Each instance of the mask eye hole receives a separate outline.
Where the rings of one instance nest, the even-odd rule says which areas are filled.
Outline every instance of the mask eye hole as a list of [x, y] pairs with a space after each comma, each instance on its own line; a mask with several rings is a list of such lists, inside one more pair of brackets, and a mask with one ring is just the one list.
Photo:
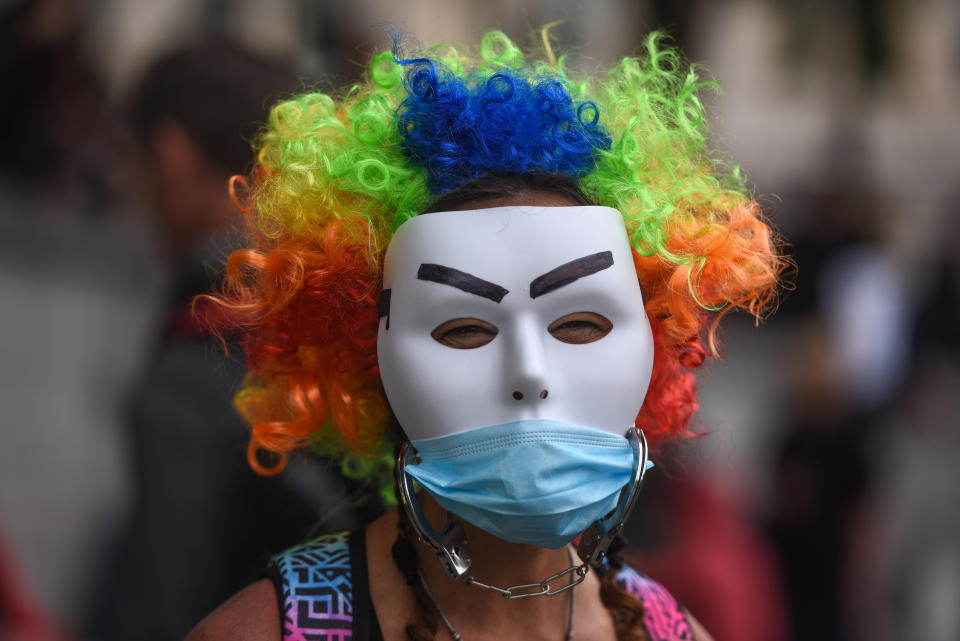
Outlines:
[[498, 333], [498, 329], [493, 325], [485, 321], [475, 318], [459, 318], [446, 321], [437, 327], [431, 332], [431, 336], [440, 343], [446, 346], [457, 349], [474, 349], [490, 343]]
[[597, 341], [603, 338], [612, 330], [613, 324], [609, 319], [595, 312], [584, 311], [568, 314], [556, 320], [548, 326], [548, 331], [553, 337], [562, 342], [572, 344], [583, 344]]

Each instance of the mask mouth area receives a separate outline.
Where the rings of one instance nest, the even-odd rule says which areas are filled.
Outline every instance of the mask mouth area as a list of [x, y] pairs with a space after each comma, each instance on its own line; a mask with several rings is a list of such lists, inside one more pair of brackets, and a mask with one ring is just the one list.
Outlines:
[[628, 439], [599, 429], [550, 420], [527, 419], [411, 443], [418, 453], [416, 459], [405, 467], [405, 473], [418, 482], [446, 510], [479, 528], [507, 541], [556, 549], [564, 546], [619, 506], [623, 489], [630, 487], [636, 465], [636, 454]]
[[[584, 567], [601, 567], [607, 550], [633, 509], [645, 470], [651, 466], [643, 431], [631, 426], [625, 438], [582, 426], [566, 426], [566, 438], [557, 438], [557, 432], [543, 428], [566, 425], [560, 422], [530, 420], [500, 425], [428, 441], [427, 452], [415, 452], [414, 442], [403, 444], [397, 463], [396, 475], [403, 506], [421, 541], [433, 548], [449, 576], [468, 580], [471, 561], [469, 544], [458, 521], [450, 519], [444, 532], [437, 531], [425, 520], [413, 490], [414, 478], [449, 512], [500, 538], [517, 543], [559, 549], [582, 534], [576, 551]], [[554, 454], [568, 452], [571, 446], [579, 456], [571, 460]], [[521, 482], [511, 483], [509, 477], [519, 478]], [[597, 449], [582, 443], [598, 443]], [[446, 458], [433, 459], [435, 452]], [[485, 443], [482, 436], [493, 436]]]

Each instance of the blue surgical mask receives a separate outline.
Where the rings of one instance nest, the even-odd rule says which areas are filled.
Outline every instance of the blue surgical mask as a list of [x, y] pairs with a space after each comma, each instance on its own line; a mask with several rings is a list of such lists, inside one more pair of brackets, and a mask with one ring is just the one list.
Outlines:
[[511, 542], [557, 549], [568, 543], [617, 506], [621, 491], [631, 482], [635, 465], [635, 456], [627, 439], [601, 430], [553, 420], [529, 419], [475, 429], [447, 436], [412, 442], [418, 454], [416, 462], [406, 465], [406, 472], [420, 483], [445, 509], [493, 535]]

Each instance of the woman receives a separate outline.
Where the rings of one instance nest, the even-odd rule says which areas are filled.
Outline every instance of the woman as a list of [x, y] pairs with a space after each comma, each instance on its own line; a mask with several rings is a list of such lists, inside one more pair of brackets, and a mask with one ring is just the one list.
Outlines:
[[230, 257], [228, 292], [213, 301], [249, 331], [247, 346], [251, 372], [236, 402], [252, 426], [250, 463], [263, 474], [281, 469], [288, 451], [304, 445], [342, 456], [346, 471], [379, 480], [378, 461], [394, 461], [400, 505], [362, 532], [323, 537], [274, 558], [269, 576], [235, 596], [193, 630], [190, 639], [558, 639], [708, 639], [703, 629], [659, 585], [620, 564], [617, 537], [647, 465], [647, 449], [689, 434], [688, 420], [697, 407], [692, 370], [714, 351], [708, 312], [743, 308], [757, 315], [772, 296], [781, 263], [768, 228], [734, 172], [723, 173], [706, 151], [696, 75], [654, 34], [641, 57], [623, 60], [601, 80], [572, 81], [546, 46], [546, 61], [530, 61], [500, 32], [486, 35], [477, 58], [441, 46], [404, 59], [398, 50], [374, 57], [368, 79], [335, 99], [318, 93], [295, 97], [274, 107], [252, 182], [234, 181], [238, 205], [249, 214], [252, 247]]

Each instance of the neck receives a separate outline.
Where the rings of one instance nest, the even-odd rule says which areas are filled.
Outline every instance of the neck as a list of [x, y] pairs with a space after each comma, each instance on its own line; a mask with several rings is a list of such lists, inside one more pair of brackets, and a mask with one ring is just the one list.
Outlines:
[[[436, 602], [465, 641], [561, 641], [566, 638], [571, 600], [575, 596], [576, 607], [574, 628], [579, 641], [610, 641], [616, 638], [612, 617], [601, 601], [598, 577], [591, 571], [577, 588], [558, 595], [509, 600], [496, 593], [448, 577], [431, 549], [411, 538], [419, 559], [418, 566]], [[407, 641], [406, 625], [416, 617], [415, 590], [408, 587], [392, 556], [391, 549], [398, 536], [398, 517], [405, 518], [393, 510], [370, 525], [367, 535], [371, 595], [386, 641]], [[501, 587], [537, 582], [570, 566], [568, 552], [515, 544], [499, 539], [460, 520], [470, 541], [473, 560], [469, 573], [480, 581]], [[435, 527], [445, 524], [446, 512], [424, 492], [418, 498], [425, 515]], [[449, 641], [450, 636], [443, 624], [439, 623], [436, 641]]]
[[[530, 628], [529, 639], [563, 639], [567, 631], [567, 615], [573, 593], [516, 600], [508, 600], [495, 592], [468, 585], [447, 576], [441, 565], [427, 547], [418, 545], [420, 571], [438, 604], [464, 638], [469, 639], [468, 630], [482, 628], [489, 632], [492, 621], [499, 621], [512, 633], [503, 638], [513, 638], [520, 626]], [[571, 566], [569, 551], [565, 549], [554, 550], [528, 545], [512, 543], [496, 537], [460, 519], [471, 547], [472, 561], [469, 574], [483, 583], [503, 588], [516, 585], [536, 583]], [[447, 517], [445, 510], [424, 491], [418, 497], [425, 516], [436, 528], [442, 529]], [[563, 578], [552, 587], [560, 587], [570, 579]]]

